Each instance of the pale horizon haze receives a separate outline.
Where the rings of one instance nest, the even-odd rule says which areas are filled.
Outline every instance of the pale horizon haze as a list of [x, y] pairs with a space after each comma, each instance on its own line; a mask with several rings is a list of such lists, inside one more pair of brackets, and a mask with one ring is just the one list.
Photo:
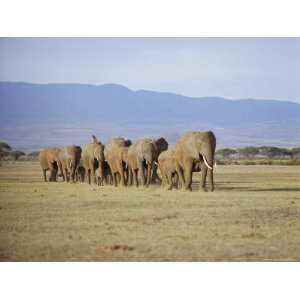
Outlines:
[[109, 83], [121, 84], [133, 90], [145, 89], [150, 90], [176, 93], [192, 97], [217, 96], [232, 99], [248, 98], [286, 100], [300, 103], [300, 38], [295, 38], [0, 38], [0, 81], [20, 81], [34, 83], [71, 83], [94, 84], [99, 85]]

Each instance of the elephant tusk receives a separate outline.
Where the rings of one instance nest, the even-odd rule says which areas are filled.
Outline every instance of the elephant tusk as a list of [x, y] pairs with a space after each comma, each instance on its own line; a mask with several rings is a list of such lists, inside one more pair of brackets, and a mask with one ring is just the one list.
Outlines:
[[213, 167], [210, 166], [207, 161], [204, 155], [203, 154], [203, 158], [204, 162], [208, 169], [213, 170]]

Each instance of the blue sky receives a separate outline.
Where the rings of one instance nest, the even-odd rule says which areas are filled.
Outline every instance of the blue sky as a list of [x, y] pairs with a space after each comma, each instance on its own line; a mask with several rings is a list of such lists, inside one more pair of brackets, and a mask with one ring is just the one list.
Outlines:
[[191, 96], [219, 96], [233, 99], [246, 98], [276, 99], [300, 102], [300, 38], [0, 38], [0, 81], [22, 81], [38, 83], [89, 83], [93, 84], [116, 83], [124, 85], [134, 90], [145, 89], [173, 92]]

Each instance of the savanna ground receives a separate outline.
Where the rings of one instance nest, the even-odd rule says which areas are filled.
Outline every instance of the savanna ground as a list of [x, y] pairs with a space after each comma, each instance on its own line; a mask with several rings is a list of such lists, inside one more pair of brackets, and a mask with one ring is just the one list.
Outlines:
[[147, 188], [115, 188], [110, 186], [100, 187], [85, 184], [49, 183], [42, 182], [41, 172], [37, 162], [12, 162], [3, 164], [0, 168], [0, 261], [7, 261], [291, 261], [300, 261], [300, 166], [218, 166], [215, 173], [216, 189], [214, 193], [197, 192], [198, 184], [193, 185], [194, 192], [174, 191], [167, 191], [157, 186]]

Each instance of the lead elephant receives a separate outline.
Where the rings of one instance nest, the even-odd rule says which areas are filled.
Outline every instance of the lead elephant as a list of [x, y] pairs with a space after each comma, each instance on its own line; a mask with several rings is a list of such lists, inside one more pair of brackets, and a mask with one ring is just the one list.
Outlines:
[[142, 184], [147, 187], [148, 187], [151, 181], [157, 177], [158, 177], [156, 172], [157, 168], [155, 162], [157, 163], [158, 157], [160, 153], [168, 147], [167, 141], [163, 138], [155, 139], [151, 139], [147, 138], [142, 140], [137, 141], [130, 146], [128, 150], [128, 155], [129, 177], [129, 184], [132, 185], [132, 178], [135, 185], [139, 186], [138, 175], [139, 174], [142, 180]]
[[92, 174], [93, 178], [95, 184], [96, 182], [95, 170], [98, 168], [102, 169], [102, 173], [103, 171], [104, 159], [104, 145], [100, 142], [99, 142], [95, 136], [92, 136], [93, 140], [93, 142], [82, 147], [82, 154], [81, 163], [85, 170], [85, 174], [86, 180], [90, 185], [91, 183], [91, 176]]
[[120, 176], [121, 185], [126, 186], [126, 179], [128, 178], [127, 165], [128, 148], [132, 144], [130, 140], [126, 140], [120, 137], [110, 139], [105, 145], [105, 149], [104, 152], [106, 160], [110, 168], [111, 174], [113, 179], [113, 183], [116, 187], [118, 184], [118, 176]]
[[47, 180], [46, 171], [50, 169], [50, 174], [49, 181], [56, 181], [58, 166], [59, 159], [58, 157], [60, 150], [59, 148], [46, 148], [39, 153], [39, 161], [43, 172], [43, 176], [45, 183]]
[[75, 181], [75, 173], [80, 162], [82, 150], [81, 147], [73, 145], [68, 145], [61, 149], [58, 156], [59, 156], [59, 167], [64, 177], [64, 179], [67, 183], [70, 180]]
[[204, 132], [197, 131], [195, 132], [189, 132], [182, 136], [177, 143], [175, 149], [176, 168], [181, 182], [185, 187], [186, 190], [191, 190], [192, 179], [192, 175], [193, 171], [197, 171], [201, 169], [201, 173], [202, 171], [200, 186], [203, 191], [206, 191], [205, 186], [207, 174], [208, 173], [209, 180], [210, 186], [210, 191], [214, 191], [214, 183], [213, 174], [214, 160], [216, 145], [216, 139], [214, 134], [212, 131]]

